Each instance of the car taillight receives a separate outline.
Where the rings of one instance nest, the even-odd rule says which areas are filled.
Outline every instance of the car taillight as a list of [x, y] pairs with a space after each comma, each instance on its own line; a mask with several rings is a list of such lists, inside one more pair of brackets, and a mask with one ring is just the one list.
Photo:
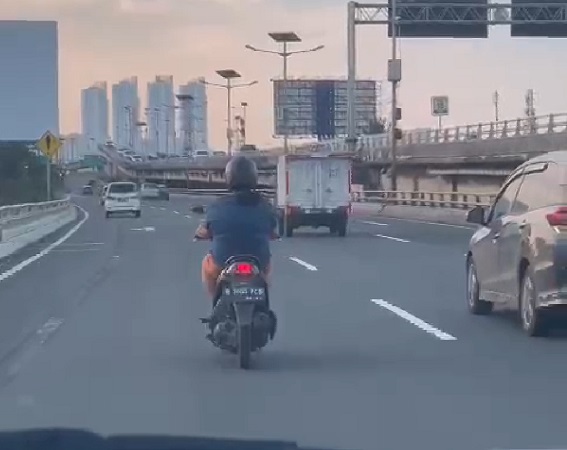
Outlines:
[[551, 213], [546, 215], [548, 223], [552, 226], [567, 226], [567, 207], [560, 207], [555, 211]]
[[254, 274], [254, 265], [253, 265], [249, 263], [237, 263], [234, 268], [234, 272], [233, 273], [237, 275], [250, 275]]

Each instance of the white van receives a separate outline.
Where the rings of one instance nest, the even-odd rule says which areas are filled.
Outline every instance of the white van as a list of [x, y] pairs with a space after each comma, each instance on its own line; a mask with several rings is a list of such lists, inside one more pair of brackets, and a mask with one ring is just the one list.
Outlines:
[[131, 212], [137, 217], [141, 217], [141, 200], [139, 191], [137, 185], [132, 182], [113, 182], [108, 185], [108, 187], [104, 203], [106, 216], [108, 219], [113, 213], [120, 212]]

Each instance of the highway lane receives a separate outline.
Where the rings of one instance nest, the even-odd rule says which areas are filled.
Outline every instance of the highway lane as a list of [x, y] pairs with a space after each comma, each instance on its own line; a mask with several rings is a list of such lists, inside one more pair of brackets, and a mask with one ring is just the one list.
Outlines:
[[[274, 244], [275, 275], [271, 294], [281, 323], [276, 341], [255, 358], [255, 370], [247, 373], [237, 370], [234, 359], [215, 350], [204, 338], [204, 330], [196, 319], [209, 311], [199, 281], [199, 263], [207, 244], [189, 242], [200, 216], [191, 213], [184, 199], [155, 203], [144, 208], [142, 219], [120, 218], [105, 220], [94, 199], [79, 199], [91, 217], [67, 244], [103, 243], [98, 250], [53, 252], [0, 285], [2, 302], [14, 302], [37, 280], [68, 280], [52, 297], [50, 289], [35, 290], [42, 303], [66, 302], [57, 316], [62, 322], [44, 344], [36, 344], [32, 352], [19, 352], [12, 381], [0, 388], [1, 428], [55, 425], [86, 427], [103, 433], [132, 432], [297, 439], [303, 444], [365, 449], [390, 448], [452, 449], [543, 448], [565, 445], [563, 381], [567, 367], [564, 338], [528, 339], [504, 317], [476, 318], [465, 311], [463, 257], [470, 230], [404, 222], [360, 218], [352, 222], [350, 235], [343, 239], [320, 232], [298, 231], [295, 237]], [[404, 309], [405, 318], [387, 309], [388, 305]], [[408, 313], [421, 320], [408, 323]], [[457, 340], [441, 340], [446, 334]]]

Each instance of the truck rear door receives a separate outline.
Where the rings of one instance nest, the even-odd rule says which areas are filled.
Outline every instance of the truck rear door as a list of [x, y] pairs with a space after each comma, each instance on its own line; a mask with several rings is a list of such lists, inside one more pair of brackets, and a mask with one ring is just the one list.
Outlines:
[[351, 198], [350, 191], [350, 174], [351, 164], [350, 160], [333, 158], [321, 159], [319, 174], [318, 175], [320, 187], [319, 192], [320, 202], [318, 206], [321, 208], [334, 210], [339, 207], [349, 207]]
[[317, 173], [320, 163], [318, 160], [306, 159], [290, 160], [287, 165], [287, 187], [288, 191], [287, 202], [288, 206], [294, 206], [302, 208], [315, 208], [317, 205]]

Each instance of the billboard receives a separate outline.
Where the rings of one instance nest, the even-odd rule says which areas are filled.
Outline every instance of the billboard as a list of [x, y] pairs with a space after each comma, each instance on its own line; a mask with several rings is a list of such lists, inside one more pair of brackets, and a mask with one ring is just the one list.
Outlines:
[[[434, 37], [473, 38], [488, 38], [488, 11], [486, 7], [488, 0], [396, 0], [396, 14], [400, 21], [416, 21], [412, 23], [398, 25], [396, 34], [401, 37]], [[392, 0], [388, 0], [389, 9], [388, 15], [390, 21], [392, 16], [391, 7]], [[391, 24], [388, 24], [388, 36], [392, 36]], [[426, 14], [427, 22], [423, 19]], [[426, 11], [423, 5], [427, 6]], [[478, 23], [482, 21], [486, 23]]]
[[38, 140], [48, 130], [59, 136], [58, 63], [58, 34], [57, 21], [0, 21], [0, 59], [2, 66], [0, 73], [0, 140]]
[[[283, 136], [286, 125], [288, 136], [298, 138], [314, 138], [323, 139], [347, 136], [347, 80], [322, 79], [295, 79], [287, 81], [287, 88], [282, 80], [273, 80], [274, 108], [274, 134], [278, 137]], [[356, 97], [356, 134], [366, 134], [370, 125], [377, 117], [378, 86], [375, 80], [357, 80], [355, 93]], [[284, 120], [284, 110], [287, 114], [287, 125]]]
[[[565, 21], [564, 8], [560, 5], [567, 5], [567, 0], [551, 0], [541, 5], [537, 5], [538, 2], [531, 0], [511, 0], [512, 8], [512, 16], [511, 18], [513, 22], [519, 21], [525, 23], [513, 23], [511, 26], [511, 37], [567, 37], [567, 24]], [[529, 23], [533, 20], [544, 21], [550, 22], [546, 24], [541, 24]], [[547, 3], [555, 3], [557, 6], [551, 5]]]

